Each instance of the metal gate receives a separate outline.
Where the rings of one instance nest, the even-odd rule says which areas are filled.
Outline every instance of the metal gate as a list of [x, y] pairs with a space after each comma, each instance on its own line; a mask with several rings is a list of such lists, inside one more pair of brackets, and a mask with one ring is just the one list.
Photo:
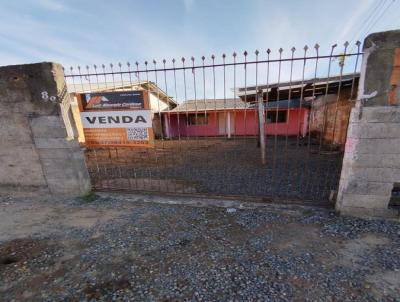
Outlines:
[[326, 50], [326, 55], [321, 55], [322, 49], [317, 43], [311, 50], [306, 45], [300, 52], [293, 48], [289, 51], [280, 50], [274, 53], [269, 50], [261, 52], [216, 56], [157, 62], [95, 66], [65, 70], [69, 91], [75, 93], [86, 93], [96, 91], [111, 91], [146, 90], [152, 97], [153, 127], [156, 134], [154, 145], [150, 147], [109, 148], [86, 148], [87, 163], [95, 190], [118, 190], [210, 195], [253, 197], [272, 199], [327, 202], [337, 190], [339, 180], [350, 111], [355, 99], [359, 75], [360, 43], [351, 46], [346, 42], [341, 50], [335, 44]]

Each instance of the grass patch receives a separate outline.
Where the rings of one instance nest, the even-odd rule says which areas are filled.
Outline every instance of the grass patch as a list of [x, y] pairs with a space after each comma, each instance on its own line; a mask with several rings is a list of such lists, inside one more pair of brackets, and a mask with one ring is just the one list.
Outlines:
[[81, 201], [85, 203], [90, 203], [95, 201], [100, 197], [97, 195], [92, 191], [80, 197]]

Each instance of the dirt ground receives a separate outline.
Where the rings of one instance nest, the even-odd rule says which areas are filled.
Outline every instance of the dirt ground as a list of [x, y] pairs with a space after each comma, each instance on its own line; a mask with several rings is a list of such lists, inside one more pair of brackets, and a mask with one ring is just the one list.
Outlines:
[[[70, 200], [52, 201], [0, 198], [0, 301], [400, 301], [400, 223], [395, 221], [367, 220], [340, 217], [327, 210], [306, 207], [272, 206], [255, 207], [251, 204], [230, 203], [228, 207], [199, 207], [195, 199], [133, 195], [103, 194], [94, 201]], [[189, 202], [193, 205], [173, 204]]]

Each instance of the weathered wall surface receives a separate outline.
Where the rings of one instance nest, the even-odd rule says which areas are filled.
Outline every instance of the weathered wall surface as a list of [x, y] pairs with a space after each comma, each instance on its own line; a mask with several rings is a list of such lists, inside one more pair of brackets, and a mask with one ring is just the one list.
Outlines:
[[357, 103], [351, 112], [342, 171], [336, 207], [337, 210], [344, 214], [360, 216], [396, 216], [397, 213], [389, 209], [388, 206], [394, 184], [400, 182], [400, 109], [398, 99], [394, 102], [389, 97], [395, 88], [398, 97], [398, 86], [394, 88], [391, 80], [396, 65], [395, 54], [400, 46], [400, 31], [392, 31], [369, 35], [366, 39], [364, 45], [364, 54]]
[[83, 155], [75, 138], [76, 134], [72, 121], [72, 116], [69, 97], [66, 90], [62, 67], [53, 63], [40, 63], [35, 64], [0, 67], [0, 193], [15, 194], [19, 193], [28, 194], [52, 194], [72, 196], [79, 196], [90, 190], [90, 181]]
[[310, 120], [310, 131], [314, 137], [321, 138], [324, 144], [332, 144], [341, 146], [345, 146], [347, 129], [351, 109], [355, 103], [351, 99], [351, 88], [346, 88], [341, 91], [339, 96], [336, 94], [330, 94], [326, 96], [320, 96], [316, 98], [312, 105]]

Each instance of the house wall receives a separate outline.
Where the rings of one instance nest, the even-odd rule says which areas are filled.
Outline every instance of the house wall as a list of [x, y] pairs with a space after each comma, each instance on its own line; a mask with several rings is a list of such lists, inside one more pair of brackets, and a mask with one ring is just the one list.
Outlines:
[[153, 113], [157, 113], [157, 115], [159, 111], [162, 111], [168, 109], [168, 104], [163, 101], [158, 99], [157, 96], [156, 96], [151, 93], [149, 93], [150, 107]]
[[[174, 114], [169, 114], [169, 129], [171, 137], [186, 136], [219, 136], [218, 113], [217, 111], [207, 112], [208, 118], [208, 125], [188, 125], [186, 121], [186, 113]], [[288, 114], [287, 123], [269, 123], [265, 126], [267, 135], [289, 135], [306, 134], [308, 109], [304, 108], [300, 109], [291, 109]], [[258, 114], [256, 110], [251, 109], [249, 110], [230, 110], [231, 119], [234, 119], [233, 129], [231, 129], [232, 135], [258, 135]], [[164, 114], [165, 118], [168, 119], [168, 114]], [[220, 112], [224, 115], [224, 111]]]
[[310, 131], [315, 137], [319, 138], [322, 136], [323, 143], [328, 144], [334, 144], [344, 146], [346, 141], [347, 129], [351, 108], [354, 106], [354, 102], [350, 101], [351, 88], [346, 88], [341, 91], [339, 98], [337, 94], [332, 94], [325, 96], [320, 96], [313, 101], [310, 119]]

